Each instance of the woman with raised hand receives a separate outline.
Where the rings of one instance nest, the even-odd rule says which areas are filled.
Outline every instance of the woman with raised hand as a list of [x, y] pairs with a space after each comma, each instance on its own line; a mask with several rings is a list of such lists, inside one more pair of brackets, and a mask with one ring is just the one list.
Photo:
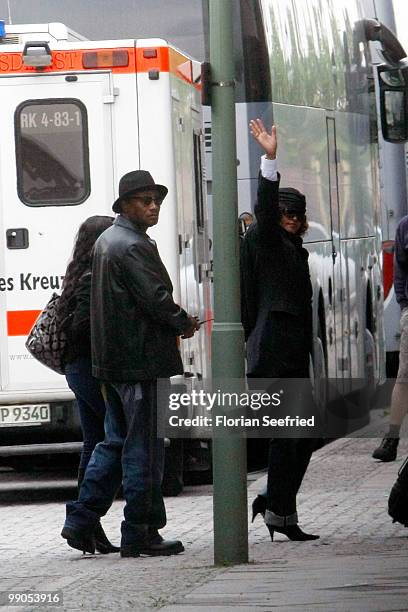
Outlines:
[[[250, 132], [263, 149], [255, 210], [256, 222], [249, 227], [246, 233], [242, 250], [243, 306], [243, 321], [247, 342], [247, 378], [276, 379], [302, 379], [309, 383], [309, 358], [312, 346], [312, 312], [311, 307], [312, 291], [308, 262], [308, 252], [303, 247], [302, 237], [307, 230], [306, 203], [304, 195], [294, 188], [279, 189], [279, 177], [276, 158], [277, 140], [275, 125], [268, 133], [260, 119], [250, 121]], [[316, 539], [320, 536], [304, 533], [298, 525], [296, 496], [317, 441], [309, 438], [275, 438], [270, 441], [267, 490], [258, 495], [253, 504], [253, 520], [258, 513], [263, 515], [273, 541], [274, 532], [284, 533], [290, 540], [302, 541]]]

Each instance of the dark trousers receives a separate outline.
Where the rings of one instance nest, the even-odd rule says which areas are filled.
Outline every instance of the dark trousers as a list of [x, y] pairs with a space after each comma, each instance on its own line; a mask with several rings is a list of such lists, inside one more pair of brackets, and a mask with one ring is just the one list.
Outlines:
[[[317, 440], [313, 438], [275, 438], [270, 440], [268, 465], [267, 500], [267, 509], [265, 515], [265, 523], [277, 526], [293, 525], [298, 523], [296, 497], [311, 458], [312, 453], [317, 447]], [[275, 381], [270, 380], [270, 384], [265, 380], [265, 386], [270, 394], [277, 391], [283, 386], [285, 390], [285, 406], [296, 406], [296, 410], [291, 412], [304, 416], [303, 410], [314, 405], [308, 369], [309, 363], [308, 353], [303, 356], [303, 363], [295, 364], [291, 372], [286, 364], [280, 361], [280, 353], [278, 352], [268, 361], [263, 362], [267, 376]], [[256, 383], [254, 379], [248, 378], [248, 384], [256, 389]], [[293, 378], [293, 386], [289, 380]], [[264, 496], [264, 491], [260, 494]]]
[[276, 526], [283, 526], [298, 523], [297, 517], [296, 496], [300, 487], [314, 449], [316, 445], [316, 440], [304, 438], [300, 439], [277, 439], [270, 440], [267, 493], [267, 512], [265, 516], [265, 522]]
[[106, 409], [104, 400], [102, 395], [99, 381], [92, 376], [92, 367], [90, 358], [86, 357], [80, 357], [73, 362], [66, 365], [65, 374], [68, 385], [75, 395], [79, 413], [83, 438], [83, 446], [81, 454], [79, 468], [85, 471], [96, 444], [104, 439], [104, 421]]
[[144, 544], [153, 530], [162, 528], [166, 523], [166, 514], [161, 489], [161, 483], [163, 474], [164, 440], [157, 437], [157, 412], [156, 381], [149, 381], [136, 384], [106, 384], [107, 400], [107, 408], [105, 422], [105, 440], [97, 445], [89, 462], [81, 488], [78, 501], [68, 504], [66, 526], [81, 529], [91, 528], [109, 509], [123, 478], [123, 490], [125, 499], [124, 518], [121, 528], [122, 536], [121, 545]]

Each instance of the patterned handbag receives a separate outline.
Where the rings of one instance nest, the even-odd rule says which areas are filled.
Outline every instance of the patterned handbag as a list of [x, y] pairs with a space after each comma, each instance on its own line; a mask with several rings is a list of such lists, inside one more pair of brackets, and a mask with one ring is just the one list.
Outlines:
[[394, 522], [398, 522], [408, 528], [408, 456], [399, 470], [397, 479], [390, 492], [388, 503], [388, 512]]
[[67, 341], [67, 337], [64, 330], [65, 326], [65, 320], [62, 324], [58, 319], [58, 304], [60, 297], [57, 293], [53, 293], [50, 299], [38, 317], [31, 330], [27, 338], [25, 345], [30, 354], [41, 363], [51, 369], [60, 374], [64, 373], [65, 366], [63, 358]]

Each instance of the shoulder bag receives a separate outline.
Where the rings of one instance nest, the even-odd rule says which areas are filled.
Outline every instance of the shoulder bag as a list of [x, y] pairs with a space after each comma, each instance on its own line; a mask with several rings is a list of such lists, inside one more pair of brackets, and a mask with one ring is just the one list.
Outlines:
[[58, 304], [60, 297], [57, 293], [53, 293], [50, 299], [38, 317], [31, 330], [27, 338], [25, 345], [30, 354], [41, 363], [59, 374], [63, 374], [65, 369], [64, 358], [64, 354], [67, 341], [66, 330], [66, 320], [60, 323], [58, 315]]
[[407, 457], [398, 472], [398, 477], [391, 490], [388, 501], [388, 512], [394, 522], [398, 522], [408, 528], [408, 457]]

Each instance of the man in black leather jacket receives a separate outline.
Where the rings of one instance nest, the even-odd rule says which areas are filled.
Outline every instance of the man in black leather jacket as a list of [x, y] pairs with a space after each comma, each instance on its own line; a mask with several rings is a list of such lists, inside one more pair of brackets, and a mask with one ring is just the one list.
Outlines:
[[158, 223], [161, 203], [167, 194], [167, 187], [156, 184], [148, 172], [140, 170], [127, 173], [120, 181], [118, 198], [113, 205], [113, 210], [119, 214], [111, 228], [102, 235], [95, 245], [92, 274], [91, 323], [93, 375], [105, 383], [107, 410], [105, 425], [105, 440], [97, 446], [88, 465], [78, 501], [67, 505], [67, 518], [62, 534], [70, 546], [89, 552], [94, 552], [93, 527], [108, 510], [121, 483], [123, 468], [123, 489], [126, 502], [121, 530], [121, 557], [135, 557], [144, 554], [155, 556], [176, 554], [184, 550], [181, 541], [164, 541], [158, 530], [166, 525], [166, 515], [161, 489], [164, 453], [163, 439], [157, 438], [157, 379], [183, 373], [183, 368], [177, 345], [177, 336], [190, 337], [200, 328], [198, 322], [173, 301], [171, 281], [153, 240], [147, 235], [146, 230]]

